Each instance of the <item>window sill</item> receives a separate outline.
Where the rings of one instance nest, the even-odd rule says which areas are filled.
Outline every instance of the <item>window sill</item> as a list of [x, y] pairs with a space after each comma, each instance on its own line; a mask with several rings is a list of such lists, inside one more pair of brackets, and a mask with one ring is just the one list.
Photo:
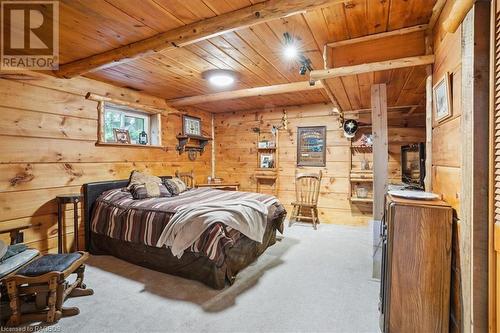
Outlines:
[[165, 146], [157, 145], [151, 145], [131, 144], [115, 143], [111, 142], [96, 142], [95, 146], [102, 146], [121, 147], [141, 148], [154, 148], [159, 149], [166, 150], [166, 148]]

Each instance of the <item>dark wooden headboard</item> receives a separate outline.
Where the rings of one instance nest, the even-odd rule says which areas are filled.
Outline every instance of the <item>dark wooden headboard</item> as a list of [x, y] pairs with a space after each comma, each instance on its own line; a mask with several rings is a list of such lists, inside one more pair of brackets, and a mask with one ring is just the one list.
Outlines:
[[[87, 183], [83, 185], [83, 193], [84, 197], [83, 201], [84, 209], [84, 216], [85, 238], [86, 250], [92, 253], [92, 250], [90, 246], [91, 242], [91, 225], [90, 225], [95, 202], [100, 195], [105, 191], [113, 189], [126, 187], [130, 179], [124, 180], [103, 181], [97, 182]], [[170, 176], [162, 176], [159, 178], [173, 178]]]

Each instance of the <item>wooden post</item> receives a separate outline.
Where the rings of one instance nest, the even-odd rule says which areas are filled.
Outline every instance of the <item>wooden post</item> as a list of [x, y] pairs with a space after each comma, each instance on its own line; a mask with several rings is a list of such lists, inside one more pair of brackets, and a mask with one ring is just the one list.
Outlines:
[[496, 85], [497, 81], [495, 73], [497, 72], [495, 64], [499, 63], [496, 57], [499, 44], [496, 39], [499, 35], [496, 31], [496, 25], [498, 13], [498, 5], [496, 1], [492, 1], [490, 13], [491, 17], [490, 28], [490, 113], [489, 122], [490, 120], [489, 162], [489, 175], [490, 179], [489, 186], [489, 252], [489, 311], [488, 315], [490, 331], [499, 332], [500, 330], [498, 323], [500, 319], [500, 308], [499, 306], [500, 294], [498, 293], [500, 285], [500, 275], [499, 271], [500, 255], [500, 222], [496, 220], [495, 204], [497, 201], [494, 196], [496, 186], [495, 175], [497, 174], [495, 166], [495, 146], [496, 138], [495, 121], [496, 117], [495, 112], [498, 106], [496, 102], [495, 93], [497, 89]]
[[388, 152], [387, 107], [387, 91], [386, 84], [376, 84], [372, 86], [371, 93], [372, 115], [372, 127], [374, 143], [373, 144], [373, 150], [374, 196], [373, 209], [374, 219], [379, 221], [382, 219], [384, 210], [384, 198], [387, 191], [388, 177]]
[[212, 179], [215, 178], [216, 170], [215, 172], [216, 165], [216, 161], [215, 152], [216, 154], [215, 147], [216, 143], [215, 134], [215, 115], [213, 112], [211, 115], [211, 134], [212, 138], [211, 147], [211, 175]]
[[489, 227], [488, 218], [489, 151], [488, 146], [489, 140], [489, 28], [486, 23], [489, 19], [490, 1], [477, 1], [462, 23], [462, 109], [461, 126], [462, 150], [461, 169], [462, 177], [460, 197], [461, 222], [460, 229], [460, 255], [463, 308], [463, 332], [488, 332], [488, 231]]
[[104, 112], [104, 103], [103, 101], [99, 101], [97, 105], [98, 115], [98, 125], [97, 132], [98, 142], [103, 143], [101, 142], [105, 142], [105, 133], [104, 129], [105, 125]]
[[424, 182], [426, 191], [431, 192], [432, 190], [432, 134], [433, 126], [432, 122], [433, 118], [433, 88], [432, 65], [428, 65], [426, 69], [427, 73], [426, 86], [426, 149], [425, 172], [425, 178]]

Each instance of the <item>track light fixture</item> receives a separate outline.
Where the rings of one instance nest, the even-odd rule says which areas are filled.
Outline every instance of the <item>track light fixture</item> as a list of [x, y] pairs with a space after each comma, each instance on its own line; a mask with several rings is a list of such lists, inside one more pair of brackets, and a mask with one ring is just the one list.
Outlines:
[[283, 35], [284, 45], [285, 47], [283, 52], [285, 57], [289, 60], [296, 60], [299, 64], [299, 75], [305, 75], [308, 71], [312, 71], [313, 69], [311, 60], [298, 50], [298, 44], [297, 39], [293, 37], [286, 31]]
[[300, 65], [299, 72], [300, 75], [304, 75], [308, 72], [306, 71], [312, 71], [313, 69], [311, 60], [303, 55], [304, 54], [301, 54], [298, 61], [299, 61]]

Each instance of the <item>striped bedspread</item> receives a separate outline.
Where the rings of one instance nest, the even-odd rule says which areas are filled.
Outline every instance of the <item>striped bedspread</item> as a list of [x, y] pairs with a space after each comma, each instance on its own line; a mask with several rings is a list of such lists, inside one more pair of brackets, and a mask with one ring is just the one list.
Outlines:
[[[247, 192], [225, 191], [207, 188], [191, 189], [175, 197], [152, 198], [141, 200], [134, 200], [129, 192], [122, 189], [115, 189], [104, 192], [97, 200], [95, 206], [91, 224], [92, 231], [113, 238], [131, 242], [140, 243], [150, 246], [156, 246], [160, 236], [173, 215], [184, 206], [195, 203], [206, 203], [230, 200], [249, 199], [254, 199], [270, 207], [276, 201], [275, 197], [264, 194]], [[216, 223], [206, 230], [201, 236], [187, 251], [204, 254], [219, 265], [223, 263], [225, 257], [224, 252], [226, 247], [230, 247], [243, 236], [240, 232], [220, 223]]]

